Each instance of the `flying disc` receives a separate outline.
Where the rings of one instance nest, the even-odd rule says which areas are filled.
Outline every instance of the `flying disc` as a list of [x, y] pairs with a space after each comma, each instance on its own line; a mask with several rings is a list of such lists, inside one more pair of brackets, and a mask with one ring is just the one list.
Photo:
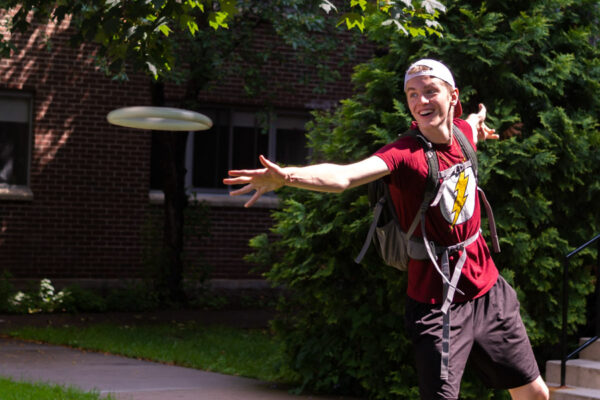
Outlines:
[[135, 106], [116, 109], [107, 114], [107, 119], [109, 123], [116, 125], [132, 128], [151, 130], [176, 131], [189, 131], [206, 130], [212, 128], [212, 123], [211, 119], [204, 115], [193, 111], [176, 108], [166, 107]]

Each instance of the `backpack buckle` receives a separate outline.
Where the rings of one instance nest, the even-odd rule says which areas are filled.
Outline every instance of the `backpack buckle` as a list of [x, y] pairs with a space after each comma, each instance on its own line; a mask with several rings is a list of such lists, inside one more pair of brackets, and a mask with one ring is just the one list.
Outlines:
[[432, 251], [437, 260], [438, 257], [438, 253], [437, 252], [435, 243], [433, 241], [429, 241], [429, 245]]

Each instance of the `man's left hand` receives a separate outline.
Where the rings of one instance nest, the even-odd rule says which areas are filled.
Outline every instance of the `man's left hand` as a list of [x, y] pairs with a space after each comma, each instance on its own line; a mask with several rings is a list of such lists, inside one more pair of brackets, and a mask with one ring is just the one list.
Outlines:
[[466, 120], [472, 127], [473, 131], [477, 133], [476, 137], [477, 141], [481, 141], [489, 139], [499, 139], [499, 135], [495, 133], [495, 129], [489, 128], [485, 123], [486, 115], [487, 111], [485, 106], [483, 104], [479, 104], [479, 109], [478, 113], [474, 113], [469, 115]]

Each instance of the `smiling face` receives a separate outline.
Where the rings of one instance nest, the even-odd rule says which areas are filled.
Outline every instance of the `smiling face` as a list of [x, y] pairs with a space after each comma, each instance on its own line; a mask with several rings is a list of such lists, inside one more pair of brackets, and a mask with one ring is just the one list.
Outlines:
[[449, 112], [451, 106], [457, 105], [458, 97], [458, 89], [452, 89], [450, 85], [438, 78], [432, 77], [428, 75], [423, 75], [412, 78], [407, 82], [405, 91], [410, 112], [418, 124], [421, 132], [427, 136], [432, 140], [441, 134], [445, 137], [449, 137], [449, 130], [453, 117]]

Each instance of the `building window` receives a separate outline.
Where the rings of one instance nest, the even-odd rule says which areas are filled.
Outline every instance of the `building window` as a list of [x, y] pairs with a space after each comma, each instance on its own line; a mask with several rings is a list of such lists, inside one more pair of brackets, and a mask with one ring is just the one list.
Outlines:
[[[305, 164], [308, 155], [304, 126], [308, 119], [306, 115], [280, 113], [269, 115], [259, 112], [238, 111], [229, 109], [204, 109], [200, 112], [212, 118], [213, 126], [210, 130], [189, 133], [186, 151], [186, 185], [190, 191], [202, 193], [227, 193], [228, 189], [222, 182], [230, 169], [262, 168], [257, 158], [261, 154], [273, 161], [287, 165]], [[153, 144], [152, 174], [151, 189], [161, 189], [157, 158], [160, 152]]]
[[0, 91], [0, 187], [25, 186], [29, 186], [29, 172], [31, 148], [31, 135], [32, 129], [31, 118], [32, 100], [31, 95], [23, 93], [7, 92]]

